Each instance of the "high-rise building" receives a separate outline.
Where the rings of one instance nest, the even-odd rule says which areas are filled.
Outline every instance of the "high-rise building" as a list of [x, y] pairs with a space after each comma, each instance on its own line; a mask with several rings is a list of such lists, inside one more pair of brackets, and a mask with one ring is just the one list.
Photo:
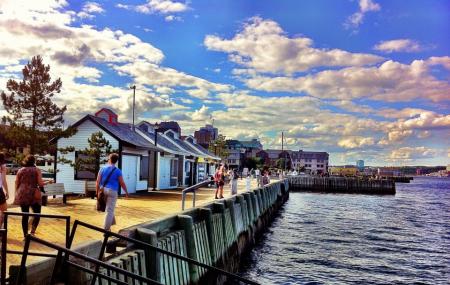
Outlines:
[[356, 166], [360, 172], [364, 171], [364, 160], [357, 160], [356, 165]]
[[218, 138], [218, 129], [208, 124], [204, 126], [206, 127], [201, 127], [199, 130], [194, 132], [194, 136], [198, 144], [202, 145], [203, 147], [208, 148], [210, 143]]

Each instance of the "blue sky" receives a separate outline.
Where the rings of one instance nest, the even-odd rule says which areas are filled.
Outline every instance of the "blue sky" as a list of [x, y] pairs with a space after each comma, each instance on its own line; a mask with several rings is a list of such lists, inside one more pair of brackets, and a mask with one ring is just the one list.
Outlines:
[[41, 54], [51, 66], [53, 76], [63, 79], [63, 92], [56, 97], [57, 102], [68, 106], [66, 120], [68, 124], [102, 107], [109, 107], [116, 111], [121, 121], [130, 121], [131, 84], [137, 84], [137, 107], [139, 119], [152, 121], [178, 120], [185, 135], [212, 121], [227, 138], [247, 139], [260, 138], [267, 149], [281, 147], [280, 132], [285, 131], [288, 148], [331, 152], [332, 164], [354, 163], [358, 159], [364, 159], [368, 165], [444, 165], [450, 163], [450, 2], [442, 0], [402, 1], [363, 0], [269, 1], [204, 1], [146, 0], [122, 1], [6, 0], [0, 2], [0, 90], [9, 78], [19, 78], [22, 65], [36, 54]]

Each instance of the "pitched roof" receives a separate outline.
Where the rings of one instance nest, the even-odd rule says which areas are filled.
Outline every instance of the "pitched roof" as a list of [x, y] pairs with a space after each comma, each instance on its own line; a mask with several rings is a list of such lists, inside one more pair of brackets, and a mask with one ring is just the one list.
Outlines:
[[[168, 150], [170, 153], [179, 154], [188, 154], [187, 152], [182, 149], [178, 147], [178, 146], [163, 135], [161, 133], [157, 133], [157, 145]], [[144, 126], [146, 125], [152, 127], [151, 123], [146, 122], [142, 122], [138, 124], [138, 128], [143, 134], [145, 136], [153, 142], [154, 142], [155, 137], [154, 136], [154, 130], [152, 129], [148, 129], [146, 130]]]
[[[97, 117], [92, 115], [87, 115], [75, 123], [72, 127], [77, 127], [83, 123], [87, 120], [91, 121], [95, 124], [100, 128], [122, 143], [126, 145], [156, 151], [163, 151], [162, 149], [158, 148], [151, 144], [135, 131], [131, 129], [131, 124], [123, 123], [118, 123], [112, 124], [102, 118]], [[51, 140], [56, 141], [60, 138], [57, 137]]]
[[97, 117], [92, 115], [87, 115], [90, 120], [94, 122], [106, 131], [117, 138], [119, 140], [123, 142], [132, 146], [144, 148], [153, 150], [162, 151], [162, 150], [158, 148], [151, 144], [134, 130], [132, 130], [132, 125], [127, 123], [118, 123], [112, 124], [102, 118]]

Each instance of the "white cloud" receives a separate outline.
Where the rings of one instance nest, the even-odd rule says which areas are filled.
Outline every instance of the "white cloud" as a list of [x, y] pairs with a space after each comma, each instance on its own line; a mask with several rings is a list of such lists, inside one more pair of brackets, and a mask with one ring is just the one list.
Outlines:
[[390, 60], [383, 63], [379, 66], [371, 67], [350, 67], [337, 70], [327, 70], [318, 72], [315, 74], [298, 77], [272, 77], [257, 75], [253, 75], [241, 78], [249, 88], [273, 92], [279, 91], [290, 92], [304, 92], [309, 95], [321, 98], [350, 100], [357, 98], [368, 98], [374, 100], [380, 100], [392, 102], [401, 101], [409, 101], [414, 99], [423, 98], [437, 102], [448, 100], [450, 92], [450, 85], [448, 81], [444, 80], [439, 80], [430, 73], [428, 61], [415, 60], [409, 65]]
[[117, 4], [116, 7], [131, 10], [142, 13], [147, 14], [161, 14], [178, 13], [187, 11], [189, 8], [187, 4], [185, 3], [168, 0], [148, 0], [145, 4], [137, 5], [137, 6], [122, 4]]
[[355, 136], [351, 137], [346, 137], [338, 141], [338, 145], [341, 147], [348, 149], [352, 149], [364, 147], [373, 145], [376, 143], [375, 142], [374, 138], [370, 137], [362, 137]]
[[394, 160], [412, 160], [430, 158], [434, 157], [437, 153], [438, 152], [434, 149], [429, 148], [422, 146], [418, 147], [403, 147], [396, 149], [392, 150], [390, 154], [389, 155], [389, 159]]
[[182, 19], [181, 17], [172, 15], [169, 15], [165, 17], [165, 21], [169, 22], [176, 21], [181, 21]]
[[[229, 86], [210, 82], [161, 65], [164, 58], [162, 51], [134, 36], [119, 30], [99, 29], [89, 25], [75, 26], [70, 25], [77, 16], [75, 12], [61, 10], [68, 7], [65, 1], [18, 1], [0, 1], [0, 61], [2, 65], [0, 69], [0, 89], [4, 88], [7, 79], [20, 75], [21, 67], [35, 55], [43, 55], [45, 65], [50, 63], [52, 80], [60, 77], [63, 83], [63, 91], [55, 96], [56, 103], [68, 105], [67, 121], [72, 122], [84, 113], [91, 113], [100, 107], [109, 106], [126, 118], [129, 114], [129, 105], [131, 93], [127, 86], [112, 86], [104, 83], [102, 79], [104, 71], [116, 71], [121, 75], [129, 77], [130, 83], [134, 82], [139, 88], [136, 99], [138, 110], [143, 111], [157, 110], [162, 107], [167, 111], [180, 110], [186, 108], [173, 102], [170, 97], [178, 87], [213, 91], [229, 91]], [[101, 7], [92, 3], [84, 6], [87, 13], [100, 12]]]
[[388, 53], [397, 52], [417, 52], [421, 51], [425, 48], [421, 46], [419, 42], [409, 39], [398, 39], [394, 40], [382, 41], [376, 45], [375, 44], [374, 49], [380, 51]]
[[315, 67], [330, 66], [360, 66], [369, 65], [382, 61], [381, 57], [375, 55], [359, 53], [352, 53], [338, 49], [324, 49], [314, 48], [312, 40], [304, 36], [289, 37], [275, 21], [267, 20], [257, 17], [253, 17], [244, 25], [243, 29], [230, 40], [214, 35], [207, 35], [204, 40], [204, 44], [209, 50], [220, 51], [228, 53], [230, 61], [259, 72], [278, 73], [290, 74], [309, 70]]
[[377, 3], [371, 0], [359, 0], [359, 11], [355, 13], [348, 17], [344, 25], [347, 29], [351, 28], [355, 28], [359, 27], [360, 24], [362, 24], [366, 13], [371, 12], [379, 11], [382, 7]]
[[105, 12], [101, 5], [102, 4], [100, 4], [96, 2], [85, 2], [82, 9], [78, 14], [77, 12], [77, 16], [81, 18], [86, 18], [91, 19], [95, 17], [94, 14], [98, 14], [103, 13]]

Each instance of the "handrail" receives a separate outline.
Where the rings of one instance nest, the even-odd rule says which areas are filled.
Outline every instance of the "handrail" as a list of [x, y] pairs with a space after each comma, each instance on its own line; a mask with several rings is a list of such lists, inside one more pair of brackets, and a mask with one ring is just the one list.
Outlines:
[[184, 212], [185, 208], [185, 204], [186, 194], [192, 192], [193, 194], [193, 207], [195, 207], [196, 197], [196, 190], [202, 187], [210, 184], [214, 182], [214, 181], [209, 178], [208, 179], [182, 190], [182, 209]]
[[[87, 228], [101, 232], [104, 234], [104, 238], [103, 243], [100, 250], [99, 259], [103, 258], [104, 253], [107, 241], [110, 236], [130, 242], [142, 247], [151, 249], [163, 254], [185, 261], [194, 265], [199, 266], [217, 273], [227, 276], [233, 280], [237, 280], [242, 282], [246, 284], [258, 285], [259, 283], [246, 279], [238, 275], [231, 273], [219, 268], [199, 262], [199, 261], [165, 250], [151, 244], [132, 238], [116, 233], [109, 231], [105, 230], [102, 228], [77, 220], [76, 219], [73, 225], [70, 239], [69, 242], [70, 245], [74, 238], [76, 230], [79, 225]], [[93, 279], [91, 284], [95, 284], [95, 282], [98, 272], [98, 266], [95, 271]]]
[[[57, 258], [57, 262], [55, 262], [55, 267], [54, 269], [58, 267], [58, 261], [61, 261], [63, 252], [66, 257], [63, 262], [78, 269], [89, 273], [94, 274], [94, 276], [100, 275], [104, 279], [119, 284], [127, 285], [128, 283], [116, 279], [97, 272], [89, 268], [86, 268], [69, 260], [68, 257], [71, 255], [77, 258], [82, 259], [88, 262], [96, 265], [96, 267], [102, 267], [116, 272], [123, 275], [147, 284], [156, 284], [160, 285], [161, 283], [151, 279], [139, 275], [120, 268], [109, 264], [100, 260], [82, 254], [69, 249], [44, 240], [28, 234], [26, 238], [25, 243], [24, 249], [25, 253], [22, 257], [21, 264], [19, 269], [18, 278], [18, 284], [23, 284], [25, 275], [26, 262], [31, 241], [39, 243], [50, 248], [54, 249], [58, 251]], [[55, 278], [56, 270], [53, 270], [52, 276], [50, 284], [55, 284]]]
[[0, 236], [1, 242], [1, 278], [0, 283], [1, 285], [5, 285], [6, 283], [6, 258], [7, 246], [6, 248], [7, 240], [7, 236], [6, 229], [0, 229], [0, 233], [1, 237]]
[[[9, 250], [7, 248], [7, 242], [8, 216], [29, 216], [42, 218], [57, 219], [61, 219], [65, 220], [65, 244], [68, 248], [70, 237], [69, 235], [70, 231], [70, 216], [58, 215], [44, 214], [38, 213], [16, 212], [7, 211], [3, 213], [4, 219], [4, 232], [2, 232], [2, 241], [4, 240], [6, 242], [2, 242], [1, 255], [0, 281], [1, 285], [6, 284], [6, 253], [12, 254], [23, 255], [26, 251]], [[27, 250], [27, 255], [37, 256], [44, 257], [54, 257], [57, 255], [44, 253], [36, 252], [28, 252]]]

